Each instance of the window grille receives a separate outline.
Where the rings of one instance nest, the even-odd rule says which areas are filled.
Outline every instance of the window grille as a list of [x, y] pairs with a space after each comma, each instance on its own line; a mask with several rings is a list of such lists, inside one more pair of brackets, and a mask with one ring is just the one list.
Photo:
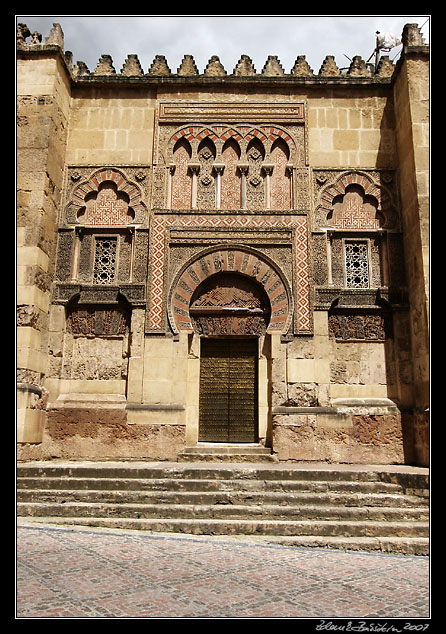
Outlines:
[[345, 241], [345, 261], [346, 283], [346, 287], [351, 288], [369, 288], [370, 277], [369, 270], [368, 243], [365, 241]]
[[117, 237], [96, 237], [95, 244], [95, 252], [93, 278], [93, 284], [113, 284], [115, 277], [115, 272], [117, 252]]

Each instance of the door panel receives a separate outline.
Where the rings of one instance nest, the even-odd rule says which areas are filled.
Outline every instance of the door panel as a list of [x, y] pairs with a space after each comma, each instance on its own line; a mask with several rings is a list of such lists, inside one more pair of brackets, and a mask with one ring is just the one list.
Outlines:
[[200, 371], [200, 405], [199, 440], [213, 442], [254, 442], [258, 441], [257, 428], [257, 339], [202, 339]]

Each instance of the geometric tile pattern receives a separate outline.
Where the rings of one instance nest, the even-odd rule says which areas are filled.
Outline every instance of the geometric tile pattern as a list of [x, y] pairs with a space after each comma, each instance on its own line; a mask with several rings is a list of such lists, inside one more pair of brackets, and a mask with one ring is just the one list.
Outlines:
[[123, 201], [118, 199], [116, 193], [111, 189], [106, 188], [98, 192], [96, 200], [86, 202], [86, 210], [85, 225], [124, 225], [128, 223], [129, 216], [127, 216], [128, 204]]
[[296, 236], [295, 249], [296, 254], [295, 269], [295, 285], [296, 291], [295, 306], [298, 328], [303, 331], [310, 330], [309, 280], [308, 269], [308, 249], [306, 216], [271, 216], [231, 215], [173, 215], [167, 214], [154, 216], [152, 232], [152, 257], [149, 320], [149, 332], [163, 331], [163, 323], [164, 307], [163, 309], [165, 258], [165, 240], [166, 232], [169, 227], [196, 227], [211, 228], [215, 227], [252, 228], [270, 228], [287, 227], [294, 228]]
[[330, 225], [338, 229], [358, 229], [375, 230], [380, 228], [380, 222], [377, 216], [376, 206], [369, 202], [361, 195], [360, 191], [349, 191], [347, 190], [343, 198], [343, 202], [334, 204], [334, 209]]

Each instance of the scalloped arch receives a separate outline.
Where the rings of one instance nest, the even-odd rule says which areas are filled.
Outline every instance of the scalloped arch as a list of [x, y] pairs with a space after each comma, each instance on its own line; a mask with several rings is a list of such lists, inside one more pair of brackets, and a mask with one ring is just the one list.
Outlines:
[[209, 138], [214, 142], [218, 139], [218, 135], [212, 128], [205, 126], [188, 125], [179, 127], [171, 136], [167, 144], [167, 163], [173, 163], [173, 153], [175, 146], [178, 141], [185, 140], [190, 144], [193, 140], [197, 139], [199, 141]]
[[220, 140], [224, 142], [232, 138], [239, 143], [243, 141], [248, 143], [252, 140], [256, 139], [263, 144], [270, 142], [271, 144], [280, 139], [288, 146], [289, 150], [290, 156], [294, 156], [296, 152], [295, 144], [291, 136], [285, 129], [278, 126], [242, 126], [243, 130], [236, 126], [226, 126], [222, 129], [218, 130], [209, 126], [185, 125], [177, 128], [170, 138], [167, 144], [167, 162], [172, 162], [173, 150], [177, 142], [182, 139], [186, 139], [189, 143], [194, 140], [201, 141], [209, 137], [213, 142]]
[[116, 168], [100, 168], [92, 173], [89, 178], [81, 183], [74, 189], [69, 203], [67, 206], [67, 221], [73, 223], [77, 223], [77, 214], [85, 205], [85, 199], [88, 194], [93, 193], [97, 193], [101, 184], [107, 182], [114, 183], [118, 192], [126, 193], [129, 199], [129, 205], [133, 210], [135, 214], [135, 222], [140, 223], [144, 222], [146, 208], [142, 200], [142, 192], [138, 185], [127, 179], [123, 172]]
[[347, 188], [351, 185], [359, 185], [363, 189], [365, 196], [372, 196], [377, 202], [377, 210], [385, 216], [385, 228], [387, 228], [395, 222], [395, 216], [393, 212], [394, 204], [391, 194], [384, 185], [377, 184], [370, 174], [360, 171], [349, 170], [342, 173], [334, 180], [332, 180], [322, 188], [319, 197], [319, 203], [317, 206], [317, 216], [320, 226], [326, 226], [327, 215], [333, 210], [333, 202], [336, 197], [341, 195], [345, 195]]

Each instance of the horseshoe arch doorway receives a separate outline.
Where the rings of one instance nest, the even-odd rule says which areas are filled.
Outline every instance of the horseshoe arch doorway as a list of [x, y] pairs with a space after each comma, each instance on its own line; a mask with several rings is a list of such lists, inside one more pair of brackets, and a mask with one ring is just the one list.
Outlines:
[[194, 331], [200, 335], [199, 438], [200, 442], [243, 443], [258, 443], [258, 379], [259, 337], [265, 334], [270, 320], [271, 310], [269, 299], [263, 287], [250, 277], [236, 272], [213, 274], [199, 285], [191, 299], [189, 311]]

